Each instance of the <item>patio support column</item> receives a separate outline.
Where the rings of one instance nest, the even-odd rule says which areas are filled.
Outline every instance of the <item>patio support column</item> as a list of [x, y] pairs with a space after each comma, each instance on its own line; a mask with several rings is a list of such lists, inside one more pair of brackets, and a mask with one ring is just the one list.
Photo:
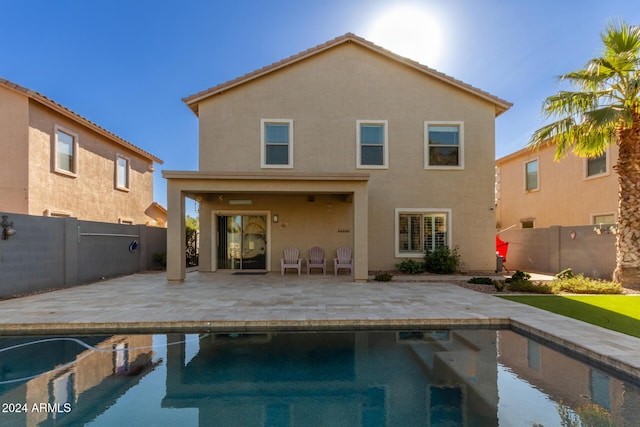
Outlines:
[[353, 253], [354, 261], [354, 280], [357, 282], [366, 282], [368, 279], [368, 189], [366, 183], [357, 185], [353, 195], [353, 243], [354, 249]]
[[199, 271], [208, 272], [214, 271], [212, 263], [212, 240], [216, 235], [215, 230], [212, 230], [212, 210], [210, 204], [203, 201], [200, 205], [199, 221], [200, 229], [199, 264]]
[[167, 179], [167, 210], [168, 214], [167, 233], [167, 280], [170, 282], [183, 282], [186, 276], [186, 256], [185, 211], [185, 197], [178, 183], [175, 180]]

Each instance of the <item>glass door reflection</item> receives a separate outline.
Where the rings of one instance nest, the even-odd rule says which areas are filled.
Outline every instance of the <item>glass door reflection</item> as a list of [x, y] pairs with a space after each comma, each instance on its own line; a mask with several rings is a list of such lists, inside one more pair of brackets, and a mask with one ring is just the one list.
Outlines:
[[262, 269], [266, 269], [266, 215], [236, 215], [224, 216], [220, 215], [218, 219], [218, 268], [223, 269], [241, 270]]

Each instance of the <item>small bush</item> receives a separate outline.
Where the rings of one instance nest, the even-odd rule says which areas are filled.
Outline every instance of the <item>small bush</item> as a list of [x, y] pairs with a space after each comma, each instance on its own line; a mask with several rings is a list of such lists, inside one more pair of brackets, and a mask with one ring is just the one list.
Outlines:
[[572, 270], [571, 268], [568, 268], [564, 270], [555, 275], [554, 277], [560, 279], [569, 279], [575, 277], [575, 275]]
[[165, 269], [166, 267], [166, 253], [157, 253], [153, 254], [153, 262], [156, 267], [156, 268]]
[[377, 281], [388, 282], [392, 280], [393, 275], [387, 272], [379, 272], [375, 274], [374, 279], [375, 280]]
[[517, 270], [511, 277], [506, 279], [506, 282], [509, 283], [519, 281], [528, 281], [532, 277], [528, 273]]
[[467, 283], [478, 284], [492, 285], [494, 284], [492, 279], [488, 277], [473, 277], [467, 281], [469, 282]]
[[501, 293], [504, 289], [506, 285], [505, 281], [503, 280], [493, 280], [492, 283], [497, 291]]
[[417, 261], [413, 259], [404, 260], [398, 264], [396, 264], [396, 268], [403, 273], [408, 274], [417, 274], [423, 272], [425, 269], [424, 263]]
[[460, 256], [457, 251], [457, 248], [452, 250], [445, 246], [432, 251], [427, 251], [425, 257], [425, 269], [429, 272], [439, 274], [453, 274], [457, 269], [459, 264]]
[[565, 292], [587, 294], [619, 294], [622, 292], [622, 288], [620, 284], [614, 282], [588, 278], [581, 274], [566, 278], [556, 278], [550, 283], [555, 293]]
[[508, 282], [508, 288], [510, 291], [521, 292], [525, 292], [545, 294], [550, 294], [554, 293], [552, 287], [546, 284], [536, 284], [527, 279], [513, 280]]

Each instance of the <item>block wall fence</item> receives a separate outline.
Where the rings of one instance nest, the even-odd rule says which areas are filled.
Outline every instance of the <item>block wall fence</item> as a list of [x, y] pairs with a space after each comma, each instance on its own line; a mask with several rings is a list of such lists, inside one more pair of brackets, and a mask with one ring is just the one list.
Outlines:
[[65, 288], [98, 281], [103, 279], [135, 273], [156, 268], [153, 255], [166, 253], [166, 229], [139, 225], [129, 225], [84, 221], [73, 218], [62, 218], [26, 215], [0, 212], [0, 215], [7, 215], [17, 233], [6, 240], [0, 240], [0, 298], [53, 289]]
[[616, 263], [615, 235], [608, 232], [610, 226], [603, 227], [605, 231], [599, 234], [593, 230], [599, 226], [589, 225], [583, 226], [553, 226], [546, 228], [518, 229], [506, 230], [498, 234], [501, 240], [509, 243], [505, 267], [512, 271], [517, 270], [550, 274], [555, 274], [570, 267], [576, 275], [580, 273], [592, 278], [611, 279]]

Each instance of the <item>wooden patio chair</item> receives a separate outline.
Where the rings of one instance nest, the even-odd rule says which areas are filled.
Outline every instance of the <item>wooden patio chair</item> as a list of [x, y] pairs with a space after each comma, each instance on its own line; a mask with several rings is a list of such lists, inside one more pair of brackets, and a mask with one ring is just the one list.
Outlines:
[[348, 269], [353, 276], [353, 261], [351, 257], [352, 252], [350, 248], [346, 247], [341, 247], [337, 249], [337, 258], [334, 258], [334, 274], [337, 275], [339, 269]]
[[302, 260], [299, 256], [299, 249], [295, 247], [288, 247], [284, 249], [284, 258], [281, 258], [281, 275], [284, 275], [286, 268], [293, 268], [297, 269], [299, 276], [301, 272], [301, 266]]
[[324, 256], [324, 250], [319, 247], [312, 247], [309, 251], [309, 257], [306, 261], [307, 267], [307, 273], [309, 276], [311, 268], [321, 268], [323, 275], [326, 274], [326, 259]]

